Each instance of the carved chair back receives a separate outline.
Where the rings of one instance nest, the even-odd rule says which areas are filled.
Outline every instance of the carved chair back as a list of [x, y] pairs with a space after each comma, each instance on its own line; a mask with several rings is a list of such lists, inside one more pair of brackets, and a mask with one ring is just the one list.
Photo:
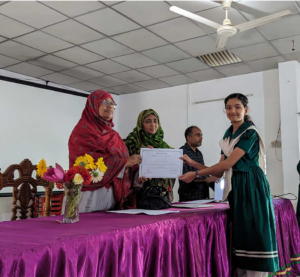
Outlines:
[[[25, 159], [19, 164], [15, 164], [11, 165], [5, 170], [3, 174], [0, 171], [0, 189], [7, 187], [12, 187], [13, 189], [12, 193], [13, 197], [13, 204], [11, 220], [24, 219], [29, 218], [27, 217], [33, 218], [34, 216], [35, 202], [37, 191], [38, 186], [41, 186], [45, 188], [45, 203], [44, 207], [43, 216], [50, 216], [51, 206], [50, 200], [54, 184], [44, 180], [37, 176], [36, 177], [32, 177], [33, 172], [36, 171], [36, 165], [33, 165], [29, 159]], [[19, 173], [19, 177], [15, 178], [15, 173], [16, 169]]]

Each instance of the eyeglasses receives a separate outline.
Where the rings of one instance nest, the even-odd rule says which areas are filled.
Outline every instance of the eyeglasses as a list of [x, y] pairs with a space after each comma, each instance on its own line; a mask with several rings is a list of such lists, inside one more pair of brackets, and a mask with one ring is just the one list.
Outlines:
[[117, 104], [116, 103], [107, 101], [108, 100], [102, 100], [101, 102], [103, 105], [109, 107], [107, 106], [112, 106], [115, 110], [117, 106]]

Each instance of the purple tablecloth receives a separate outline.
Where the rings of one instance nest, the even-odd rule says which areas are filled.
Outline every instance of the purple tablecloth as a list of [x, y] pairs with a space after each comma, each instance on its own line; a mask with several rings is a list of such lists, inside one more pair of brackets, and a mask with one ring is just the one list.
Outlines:
[[50, 217], [12, 222], [0, 223], [0, 268], [1, 276], [54, 276], [58, 277], [66, 276], [70, 277], [81, 276], [124, 276], [128, 277], [149, 276], [228, 276], [229, 268], [228, 264], [226, 240], [227, 213], [228, 205], [216, 205], [214, 209], [204, 210], [186, 210], [181, 209], [181, 213], [156, 216], [115, 214], [100, 212], [101, 213], [80, 214], [80, 221], [74, 224], [61, 224], [55, 221], [62, 217]]
[[296, 216], [292, 204], [289, 200], [283, 199], [277, 199], [273, 200], [275, 216], [276, 218], [276, 228], [278, 248], [279, 261], [280, 269], [277, 273], [270, 274], [269, 276], [288, 276], [300, 276], [300, 237], [299, 228]]
[[[80, 222], [73, 224], [61, 224], [56, 221], [60, 217], [51, 217], [0, 223], [0, 276], [44, 276], [67, 277], [84, 276], [90, 277], [97, 276], [123, 276], [127, 277], [150, 276], [201, 276], [205, 277], [214, 276], [229, 276], [228, 250], [226, 236], [230, 237], [227, 228], [227, 221], [228, 205], [222, 204], [216, 204], [214, 208], [191, 210], [180, 209], [180, 213], [157, 216], [114, 214], [102, 213], [80, 214]], [[289, 200], [274, 200], [277, 223], [277, 233], [281, 266], [288, 272], [299, 274], [300, 249], [299, 232], [294, 211]]]

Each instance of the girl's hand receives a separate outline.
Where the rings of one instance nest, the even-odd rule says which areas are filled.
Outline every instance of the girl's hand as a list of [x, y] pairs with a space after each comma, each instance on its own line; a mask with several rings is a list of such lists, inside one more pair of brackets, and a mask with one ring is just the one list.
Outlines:
[[154, 148], [150, 145], [149, 144], [146, 148], [152, 149]]
[[182, 162], [186, 163], [191, 166], [193, 163], [194, 162], [188, 155], [184, 154], [183, 156], [178, 159], [180, 159], [184, 161]]
[[192, 182], [195, 178], [196, 177], [196, 173], [194, 172], [188, 172], [183, 175], [179, 176], [179, 180], [184, 181], [182, 182], [188, 183]]

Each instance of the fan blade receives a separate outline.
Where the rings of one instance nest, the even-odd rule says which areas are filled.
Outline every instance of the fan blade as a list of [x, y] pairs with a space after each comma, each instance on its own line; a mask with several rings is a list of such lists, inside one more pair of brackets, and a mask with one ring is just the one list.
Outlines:
[[226, 44], [228, 37], [229, 36], [220, 36], [218, 35], [217, 39], [217, 43], [216, 48], [221, 49], [219, 48], [224, 48]]
[[290, 10], [287, 10], [283, 11], [273, 14], [263, 17], [247, 22], [234, 26], [241, 32], [254, 28], [258, 27], [258, 26], [266, 24], [279, 19], [283, 17], [291, 14], [291, 12]]
[[179, 8], [175, 6], [171, 6], [170, 8], [170, 12], [171, 11], [186, 17], [204, 24], [213, 28], [217, 29], [221, 26], [223, 26], [220, 24], [205, 18], [197, 15], [193, 13], [187, 11], [183, 9]]

